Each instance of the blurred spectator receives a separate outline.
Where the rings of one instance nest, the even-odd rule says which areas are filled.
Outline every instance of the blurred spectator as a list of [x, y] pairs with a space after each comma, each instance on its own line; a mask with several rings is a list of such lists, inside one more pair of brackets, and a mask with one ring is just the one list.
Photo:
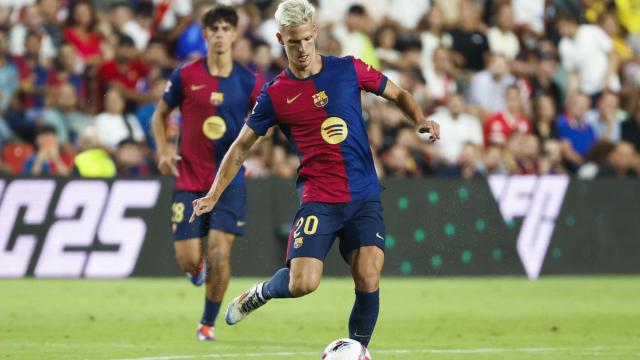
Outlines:
[[524, 115], [522, 101], [519, 89], [513, 85], [506, 90], [505, 101], [506, 105], [505, 110], [490, 117], [484, 124], [484, 140], [486, 145], [490, 144], [505, 145], [512, 135], [518, 133], [532, 133], [532, 126], [530, 122]]
[[158, 78], [153, 81], [149, 90], [151, 98], [148, 102], [140, 105], [135, 115], [145, 135], [146, 141], [151, 150], [156, 150], [156, 146], [154, 138], [153, 139], [151, 120], [158, 102], [162, 97], [167, 85], [167, 79], [163, 78]]
[[74, 164], [73, 173], [83, 177], [100, 178], [110, 178], [116, 176], [116, 167], [114, 162], [109, 153], [100, 146], [100, 142], [97, 131], [95, 127], [85, 127], [80, 133], [78, 137], [78, 141], [80, 152], [74, 157]]
[[463, 144], [463, 146], [459, 156], [454, 164], [442, 164], [436, 168], [436, 175], [448, 177], [459, 177], [465, 179], [469, 179], [482, 176], [482, 172], [480, 170], [481, 166], [478, 165], [479, 157], [479, 147], [470, 143]]
[[140, 142], [144, 141], [145, 137], [143, 130], [135, 116], [129, 113], [125, 113], [125, 101], [120, 91], [116, 88], [112, 88], [107, 91], [105, 98], [105, 111], [95, 117], [95, 124], [101, 144], [114, 151], [122, 140], [132, 138], [136, 141]]
[[562, 145], [558, 140], [554, 139], [548, 139], [543, 142], [542, 149], [542, 156], [540, 160], [540, 174], [552, 174], [550, 175], [566, 174], [568, 171], [564, 165], [564, 161], [562, 151]]
[[70, 43], [75, 47], [77, 53], [86, 65], [97, 65], [101, 60], [101, 46], [102, 40], [99, 34], [95, 31], [96, 21], [95, 9], [90, 1], [86, 0], [73, 1], [69, 11], [69, 15], [67, 19], [67, 25], [64, 31], [65, 40]]
[[504, 151], [503, 147], [495, 145], [491, 145], [486, 148], [482, 161], [479, 165], [479, 172], [485, 176], [494, 175], [505, 175], [509, 173], [503, 152]]
[[640, 152], [640, 92], [637, 93], [630, 109], [630, 118], [622, 124], [621, 129], [622, 135], [622, 139], [627, 142], [634, 144], [636, 152]]
[[146, 162], [140, 143], [131, 138], [127, 138], [119, 142], [115, 155], [117, 172], [119, 176], [133, 176], [150, 175], [150, 168]]
[[433, 66], [427, 69], [423, 69], [424, 78], [425, 78], [430, 97], [438, 104], [445, 104], [450, 96], [456, 93], [458, 87], [453, 72], [450, 54], [448, 49], [444, 48], [437, 48], [433, 54]]
[[151, 28], [153, 8], [149, 2], [138, 2], [136, 6], [135, 12], [128, 3], [120, 2], [114, 5], [111, 10], [111, 22], [115, 31], [127, 35], [133, 39], [136, 47], [140, 52], [146, 48], [151, 37]]
[[534, 116], [535, 122], [533, 125], [533, 132], [541, 142], [545, 142], [548, 140], [558, 138], [558, 130], [556, 122], [557, 113], [554, 102], [550, 96], [542, 95], [535, 100], [535, 107]]
[[616, 10], [620, 22], [625, 28], [629, 34], [628, 39], [630, 45], [636, 53], [640, 53], [640, 9], [635, 2], [635, 0], [615, 0]]
[[418, 30], [420, 30], [420, 39], [422, 47], [421, 60], [421, 65], [423, 72], [426, 71], [433, 66], [433, 54], [436, 49], [440, 47], [451, 47], [451, 36], [445, 32], [445, 19], [442, 10], [438, 5], [433, 5], [418, 26]]
[[560, 108], [562, 104], [562, 90], [554, 78], [557, 71], [557, 61], [555, 55], [547, 51], [542, 51], [538, 57], [538, 61], [535, 67], [535, 72], [530, 81], [531, 85], [531, 97], [538, 97], [544, 95], [551, 97], [556, 107]]
[[601, 139], [613, 143], [618, 143], [621, 139], [621, 131], [622, 123], [627, 117], [626, 113], [619, 108], [619, 99], [617, 95], [609, 91], [605, 91], [598, 101], [597, 108], [589, 111], [585, 114], [585, 120], [591, 127], [593, 129], [597, 139]]
[[9, 57], [9, 46], [7, 30], [0, 27], [0, 119], [7, 110], [11, 103], [12, 99], [19, 89], [20, 81], [18, 70], [13, 62]]
[[510, 174], [525, 175], [534, 175], [540, 173], [540, 142], [534, 135], [523, 133], [515, 133], [507, 140], [506, 147], [509, 152], [507, 157], [510, 170]]
[[429, 9], [431, 5], [431, 1], [427, 0], [395, 0], [393, 1], [388, 1], [389, 11], [387, 15], [395, 22], [399, 24], [406, 29], [414, 29], [420, 20]]
[[488, 114], [502, 111], [505, 107], [505, 96], [508, 88], [515, 84], [515, 79], [509, 72], [508, 64], [505, 58], [501, 55], [493, 55], [490, 60], [487, 69], [479, 72], [474, 75], [470, 82], [467, 95], [467, 99], [470, 104], [478, 106], [483, 114]]
[[61, 153], [56, 135], [56, 130], [52, 127], [44, 125], [38, 128], [36, 139], [37, 152], [24, 163], [23, 168], [23, 173], [33, 175], [69, 175], [72, 163], [72, 157], [65, 153]]
[[585, 120], [585, 114], [590, 108], [590, 98], [584, 94], [579, 92], [570, 93], [567, 99], [566, 112], [558, 117], [557, 123], [559, 135], [561, 139], [565, 140], [563, 147], [564, 154], [568, 161], [576, 165], [581, 164], [592, 146], [596, 141], [596, 136], [593, 129]]
[[495, 18], [495, 26], [490, 28], [487, 33], [488, 40], [490, 49], [492, 53], [500, 54], [509, 60], [513, 60], [520, 51], [519, 41], [513, 30], [514, 26], [512, 6], [508, 3], [502, 3], [497, 7]]
[[281, 70], [274, 64], [274, 60], [271, 56], [271, 50], [268, 42], [259, 40], [254, 43], [253, 52], [254, 56], [253, 58], [253, 62], [257, 70], [260, 74], [263, 79], [271, 79], [277, 75]]
[[612, 39], [613, 49], [614, 53], [620, 61], [628, 61], [632, 59], [634, 55], [633, 51], [622, 36], [622, 31], [621, 26], [615, 13], [613, 12], [607, 12], [600, 15], [598, 22], [600, 26], [604, 31]]
[[375, 52], [373, 43], [367, 34], [371, 23], [364, 7], [356, 4], [349, 7], [344, 23], [337, 24], [333, 30], [333, 35], [337, 38], [341, 45], [343, 51], [343, 55], [352, 55], [361, 59], [368, 64], [379, 70], [380, 64]]
[[233, 50], [232, 55], [234, 60], [245, 66], [250, 68], [253, 67], [253, 46], [250, 40], [244, 37], [236, 40], [233, 45]]
[[404, 145], [396, 144], [389, 149], [383, 156], [384, 170], [386, 176], [397, 178], [408, 178], [418, 176], [418, 168], [416, 163], [410, 153], [408, 148]]
[[60, 46], [58, 57], [55, 61], [55, 72], [51, 81], [52, 85], [59, 85], [65, 83], [70, 83], [73, 87], [77, 98], [83, 108], [88, 108], [88, 104], [86, 103], [88, 95], [88, 87], [87, 78], [84, 73], [85, 68], [83, 62], [79, 61], [77, 53], [75, 49], [71, 44], [65, 43]]
[[10, 33], [10, 51], [12, 55], [20, 57], [25, 56], [26, 50], [27, 34], [31, 33], [38, 37], [40, 45], [36, 52], [36, 56], [41, 63], [47, 64], [50, 60], [56, 56], [56, 48], [44, 25], [40, 10], [36, 5], [31, 5], [25, 7], [22, 11], [21, 17], [22, 21], [13, 27]]
[[149, 100], [149, 95], [138, 91], [143, 85], [143, 81], [148, 72], [148, 67], [138, 57], [138, 53], [132, 39], [125, 35], [120, 35], [115, 53], [115, 58], [102, 64], [98, 71], [100, 92], [103, 93], [110, 87], [117, 87], [127, 101], [139, 102]]
[[562, 39], [559, 45], [559, 50], [563, 66], [571, 72], [570, 85], [570, 91], [579, 90], [592, 98], [592, 102], [597, 100], [602, 91], [608, 88], [618, 92], [620, 85], [615, 72], [616, 68], [613, 59], [613, 44], [611, 39], [600, 27], [593, 25], [579, 25], [575, 18], [563, 15], [558, 18], [557, 27]]
[[46, 31], [52, 42], [52, 45], [57, 48], [63, 43], [64, 37], [58, 16], [60, 8], [60, 0], [37, 0], [36, 2], [41, 16], [43, 20], [42, 24], [42, 28]]
[[449, 32], [452, 42], [451, 48], [454, 52], [454, 60], [456, 64], [463, 69], [473, 71], [482, 71], [485, 67], [485, 54], [489, 52], [489, 46], [487, 38], [481, 26], [480, 19], [480, 8], [468, 1], [463, 1], [461, 6], [460, 15], [460, 23]]
[[483, 144], [483, 135], [482, 128], [478, 119], [469, 114], [464, 112], [464, 100], [462, 96], [458, 94], [454, 94], [449, 99], [446, 108], [441, 108], [428, 118], [437, 122], [439, 122], [442, 134], [448, 134], [435, 143], [440, 156], [444, 158], [447, 163], [454, 164], [457, 162], [462, 152], [464, 145], [468, 143], [480, 146]]
[[375, 52], [380, 62], [382, 69], [397, 69], [401, 67], [400, 61], [402, 54], [396, 49], [398, 33], [397, 29], [392, 25], [384, 25], [377, 30], [374, 37]]
[[34, 109], [40, 109], [44, 104], [44, 97], [47, 85], [51, 79], [52, 71], [41, 63], [38, 55], [41, 43], [39, 35], [30, 31], [26, 36], [25, 41], [25, 49], [24, 56], [13, 58], [18, 68], [20, 76], [20, 97], [22, 106], [27, 110]]
[[52, 96], [52, 105], [44, 109], [42, 117], [44, 122], [52, 126], [56, 129], [57, 136], [60, 143], [64, 144], [71, 140], [72, 142], [82, 130], [89, 125], [91, 120], [89, 116], [78, 109], [78, 100], [73, 86], [68, 83], [64, 83], [56, 88], [55, 92]]
[[206, 43], [202, 35], [203, 28], [202, 25], [202, 17], [213, 5], [212, 3], [200, 2], [196, 7], [195, 15], [193, 19], [180, 34], [177, 40], [176, 49], [176, 56], [179, 61], [188, 61], [207, 55]]
[[544, 22], [545, 0], [512, 0], [514, 22], [524, 35], [532, 35], [536, 38], [541, 37], [544, 33]]
[[625, 142], [621, 142], [615, 146], [615, 147], [609, 155], [607, 163], [603, 166], [598, 174], [598, 177], [634, 178], [638, 178], [638, 174], [636, 170], [637, 159], [637, 155], [632, 144]]

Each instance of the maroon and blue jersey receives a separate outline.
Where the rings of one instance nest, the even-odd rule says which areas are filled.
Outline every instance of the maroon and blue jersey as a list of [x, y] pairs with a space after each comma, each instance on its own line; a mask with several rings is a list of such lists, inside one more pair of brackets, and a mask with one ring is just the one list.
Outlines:
[[[194, 192], [208, 190], [214, 180], [218, 167], [229, 148], [240, 132], [248, 111], [254, 104], [263, 81], [254, 73], [235, 61], [229, 77], [211, 76], [205, 58], [203, 58], [177, 69], [172, 76], [162, 99], [171, 107], [180, 107], [182, 118], [179, 152], [181, 159], [178, 163], [178, 169], [180, 176], [176, 178], [175, 189]], [[239, 184], [244, 181], [244, 168], [242, 168], [230, 185]]]
[[271, 126], [278, 125], [297, 150], [300, 161], [297, 184], [301, 203], [316, 202], [339, 203], [378, 198], [381, 190], [375, 169], [361, 107], [361, 89], [381, 96], [385, 88], [388, 79], [373, 67], [351, 56], [343, 57], [322, 56], [322, 68], [319, 73], [304, 79], [296, 78], [288, 68], [264, 86], [247, 123], [258, 135], [264, 135]]

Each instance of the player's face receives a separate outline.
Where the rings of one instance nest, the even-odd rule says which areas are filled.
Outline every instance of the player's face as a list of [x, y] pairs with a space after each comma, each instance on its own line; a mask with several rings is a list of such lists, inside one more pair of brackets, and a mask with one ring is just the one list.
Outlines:
[[212, 26], [204, 28], [203, 34], [209, 50], [219, 54], [230, 52], [234, 41], [236, 40], [237, 35], [235, 27], [224, 21], [215, 22]]
[[290, 63], [298, 69], [304, 69], [311, 65], [316, 53], [315, 42], [317, 35], [317, 30], [315, 26], [311, 21], [305, 24], [297, 27], [284, 27], [277, 35], [279, 43], [283, 45]]

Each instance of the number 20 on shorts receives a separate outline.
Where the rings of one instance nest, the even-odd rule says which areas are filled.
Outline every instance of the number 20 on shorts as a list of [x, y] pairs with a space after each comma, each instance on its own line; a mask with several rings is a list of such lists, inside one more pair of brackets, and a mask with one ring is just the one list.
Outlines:
[[312, 235], [316, 233], [319, 221], [315, 215], [311, 215], [307, 217], [305, 222], [305, 217], [300, 217], [296, 224], [294, 233], [294, 237], [300, 237], [300, 231], [304, 223], [304, 228], [302, 229], [306, 235]]

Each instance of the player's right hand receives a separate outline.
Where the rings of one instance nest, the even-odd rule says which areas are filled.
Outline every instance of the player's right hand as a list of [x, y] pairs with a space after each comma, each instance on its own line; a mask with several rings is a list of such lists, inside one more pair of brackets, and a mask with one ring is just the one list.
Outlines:
[[211, 212], [215, 205], [216, 201], [211, 197], [206, 196], [201, 198], [197, 199], [192, 202], [193, 211], [191, 216], [188, 223], [191, 223], [199, 216], [206, 213]]
[[167, 151], [163, 152], [158, 152], [158, 167], [160, 172], [165, 175], [171, 175], [179, 177], [179, 173], [176, 165], [177, 161], [181, 160], [181, 157], [173, 151]]

